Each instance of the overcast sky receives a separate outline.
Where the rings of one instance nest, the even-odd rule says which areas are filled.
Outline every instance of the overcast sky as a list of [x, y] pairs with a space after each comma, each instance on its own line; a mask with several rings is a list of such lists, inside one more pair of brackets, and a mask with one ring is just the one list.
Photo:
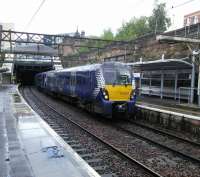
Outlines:
[[[87, 36], [90, 35], [101, 35], [104, 29], [111, 28], [114, 33], [121, 26], [122, 22], [125, 22], [131, 19], [132, 17], [147, 16], [151, 15], [154, 4], [154, 0], [46, 0], [38, 13], [30, 25], [26, 27], [31, 18], [43, 0], [0, 0], [1, 9], [0, 12], [0, 22], [7, 22], [15, 24], [15, 30], [19, 31], [23, 31], [43, 33], [51, 34], [64, 33], [75, 32], [78, 25], [79, 31], [84, 30]], [[191, 2], [181, 6], [177, 7], [176, 6], [188, 1], [190, 0], [161, 0], [158, 2], [166, 2], [167, 7], [168, 11], [168, 15], [172, 18], [173, 23], [171, 28], [177, 28], [183, 26], [183, 17], [184, 15], [195, 11], [200, 10], [200, 0], [191, 0]], [[171, 9], [172, 6], [177, 8]]]

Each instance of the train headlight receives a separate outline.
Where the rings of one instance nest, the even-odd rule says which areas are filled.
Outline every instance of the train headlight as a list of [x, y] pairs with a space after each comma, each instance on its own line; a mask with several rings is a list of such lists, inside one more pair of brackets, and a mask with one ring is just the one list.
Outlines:
[[110, 100], [109, 99], [108, 91], [107, 90], [103, 88], [101, 91], [102, 91], [103, 98], [106, 100]]
[[130, 100], [133, 100], [135, 95], [135, 91], [133, 90], [132, 89], [130, 96]]
[[108, 95], [105, 95], [104, 97], [107, 101], [108, 99]]

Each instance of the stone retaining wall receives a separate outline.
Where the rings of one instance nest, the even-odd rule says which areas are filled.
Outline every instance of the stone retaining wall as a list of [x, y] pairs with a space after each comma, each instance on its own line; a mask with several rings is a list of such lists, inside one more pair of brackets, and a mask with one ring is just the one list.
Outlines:
[[158, 111], [137, 107], [136, 116], [135, 115], [136, 120], [141, 120], [141, 119], [153, 124], [158, 124], [166, 128], [175, 130], [183, 132], [188, 132], [198, 136], [200, 136], [200, 118], [198, 121], [195, 117], [193, 120], [192, 116], [186, 116], [188, 115], [183, 116], [182, 114], [178, 115], [173, 114], [173, 111], [171, 114], [162, 112], [163, 111]]

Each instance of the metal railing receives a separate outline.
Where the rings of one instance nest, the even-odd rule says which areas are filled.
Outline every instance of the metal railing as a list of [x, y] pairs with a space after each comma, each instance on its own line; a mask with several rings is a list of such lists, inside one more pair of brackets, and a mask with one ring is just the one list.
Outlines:
[[177, 98], [178, 94], [176, 93], [175, 92], [174, 88], [164, 88], [162, 92], [160, 87], [152, 86], [149, 88], [150, 87], [145, 87], [139, 88], [139, 95], [143, 94], [142, 95], [156, 96], [170, 98]]
[[152, 88], [147, 87], [143, 87], [138, 89], [139, 91], [139, 95], [157, 96], [161, 97], [170, 98], [174, 98], [174, 99], [179, 101], [180, 103], [180, 100], [185, 100], [189, 102], [190, 102], [191, 98], [191, 88], [189, 87], [179, 87], [177, 90], [177, 91], [173, 88], [164, 88], [162, 92], [160, 87], [150, 87]]
[[178, 95], [179, 105], [181, 102], [181, 100], [184, 96], [184, 98], [188, 98], [187, 99], [188, 104], [193, 102], [193, 100], [194, 92], [199, 90], [200, 92], [200, 89], [188, 87], [179, 87], [178, 89], [178, 93], [179, 97]]

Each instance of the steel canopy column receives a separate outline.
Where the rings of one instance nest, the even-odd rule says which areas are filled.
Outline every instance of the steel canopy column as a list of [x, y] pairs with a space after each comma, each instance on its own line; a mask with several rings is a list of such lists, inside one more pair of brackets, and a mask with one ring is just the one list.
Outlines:
[[2, 40], [1, 42], [2, 38], [2, 25], [0, 25], [0, 56], [1, 54], [1, 46]]
[[164, 80], [164, 74], [162, 72], [161, 77], [161, 86], [160, 90], [161, 94], [160, 92], [160, 98], [163, 99], [163, 94]]
[[[164, 80], [164, 75], [162, 71], [161, 76], [161, 85], [160, 92], [161, 90], [160, 98], [163, 99], [163, 94]], [[161, 60], [164, 61], [165, 57], [165, 55], [163, 53], [162, 56]]]
[[190, 103], [192, 104], [194, 100], [194, 94], [195, 80], [195, 55], [193, 55], [192, 58], [192, 71], [191, 75], [192, 73], [191, 78], [191, 84], [190, 99]]
[[2, 73], [0, 73], [0, 84], [2, 84]]
[[142, 82], [141, 82], [143, 74], [142, 75], [142, 71], [140, 74], [139, 83], [139, 93], [140, 97], [142, 93]]
[[174, 98], [176, 101], [177, 97], [177, 87], [178, 75], [176, 71], [175, 76], [175, 81], [174, 94], [175, 92]]
[[198, 64], [199, 66], [198, 70], [199, 68], [198, 75], [198, 85], [197, 90], [198, 88], [197, 92], [198, 96], [198, 105], [200, 108], [200, 55], [197, 57], [199, 57]]
[[152, 82], [151, 75], [150, 73], [149, 84], [149, 94], [151, 97], [151, 90]]

